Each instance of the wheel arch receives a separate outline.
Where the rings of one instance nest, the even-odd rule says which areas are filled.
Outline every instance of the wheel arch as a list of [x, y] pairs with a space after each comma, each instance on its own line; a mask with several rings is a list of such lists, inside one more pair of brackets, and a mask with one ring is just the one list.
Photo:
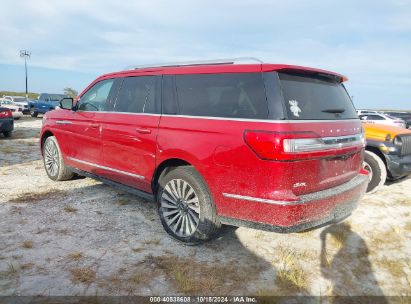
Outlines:
[[369, 151], [377, 155], [384, 163], [386, 169], [388, 172], [388, 168], [386, 159], [383, 153], [376, 147], [370, 146], [366, 146], [365, 150]]
[[171, 168], [173, 168], [181, 166], [193, 166], [192, 164], [187, 161], [180, 158], [171, 158], [169, 159], [163, 160], [157, 167], [153, 175], [152, 181], [151, 183], [151, 187], [154, 195], [156, 195], [159, 180], [162, 175], [167, 173]]
[[46, 139], [51, 136], [55, 136], [54, 135], [50, 130], [47, 130], [43, 132], [41, 138], [40, 147], [41, 145], [41, 152], [43, 155], [43, 146]]

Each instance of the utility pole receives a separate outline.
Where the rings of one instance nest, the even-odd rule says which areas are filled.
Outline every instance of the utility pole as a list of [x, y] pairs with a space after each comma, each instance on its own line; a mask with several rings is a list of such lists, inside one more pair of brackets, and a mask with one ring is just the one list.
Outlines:
[[26, 50], [20, 50], [20, 57], [24, 58], [25, 62], [25, 87], [26, 99], [28, 99], [28, 84], [27, 67], [27, 59], [30, 58], [31, 54], [31, 52]]

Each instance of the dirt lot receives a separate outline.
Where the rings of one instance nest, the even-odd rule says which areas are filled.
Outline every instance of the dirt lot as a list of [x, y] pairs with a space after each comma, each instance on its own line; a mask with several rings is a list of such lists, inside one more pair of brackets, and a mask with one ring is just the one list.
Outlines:
[[278, 294], [343, 295], [411, 295], [411, 178], [405, 179], [384, 187], [375, 194], [366, 196], [352, 216], [343, 223], [307, 233], [284, 235], [244, 228], [228, 229], [220, 238], [203, 246], [187, 247], [169, 238], [163, 230], [156, 212], [155, 204], [118, 191], [87, 178], [57, 183], [48, 179], [44, 171], [38, 147], [38, 135], [42, 119], [23, 118], [16, 123], [16, 130], [11, 139], [0, 138], [0, 295], [106, 295], [235, 294], [258, 295]]

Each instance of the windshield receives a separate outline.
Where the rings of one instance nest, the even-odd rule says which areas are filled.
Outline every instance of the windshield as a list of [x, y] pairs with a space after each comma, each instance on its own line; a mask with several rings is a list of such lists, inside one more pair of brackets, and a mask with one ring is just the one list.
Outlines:
[[355, 109], [343, 85], [331, 79], [325, 77], [283, 73], [279, 73], [280, 80], [286, 107], [289, 119], [302, 120], [325, 120], [348, 119], [358, 119]]
[[15, 102], [26, 102], [27, 101], [25, 97], [14, 97], [13, 100]]
[[46, 100], [53, 101], [59, 101], [67, 96], [60, 94], [48, 94], [50, 95], [46, 95], [44, 99]]

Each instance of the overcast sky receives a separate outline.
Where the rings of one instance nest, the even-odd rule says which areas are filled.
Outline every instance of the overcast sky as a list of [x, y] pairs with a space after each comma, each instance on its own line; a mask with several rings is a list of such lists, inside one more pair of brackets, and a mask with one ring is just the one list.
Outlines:
[[29, 63], [29, 91], [47, 91], [60, 92], [64, 86], [71, 86], [80, 91], [91, 81], [102, 73], [120, 70], [132, 64], [136, 64], [201, 59], [226, 58], [244, 56], [258, 57], [266, 62], [304, 65], [333, 70], [349, 77], [347, 85], [357, 107], [382, 108], [411, 108], [411, 1], [399, 0], [375, 1], [321, 1], [267, 1], [223, 1], [156, 1], [110, 1], [106, 0], [86, 1], [13, 0], [1, 2], [0, 35], [0, 90], [15, 90], [24, 91], [24, 72], [23, 61], [18, 55], [20, 49], [28, 49], [33, 53]]

